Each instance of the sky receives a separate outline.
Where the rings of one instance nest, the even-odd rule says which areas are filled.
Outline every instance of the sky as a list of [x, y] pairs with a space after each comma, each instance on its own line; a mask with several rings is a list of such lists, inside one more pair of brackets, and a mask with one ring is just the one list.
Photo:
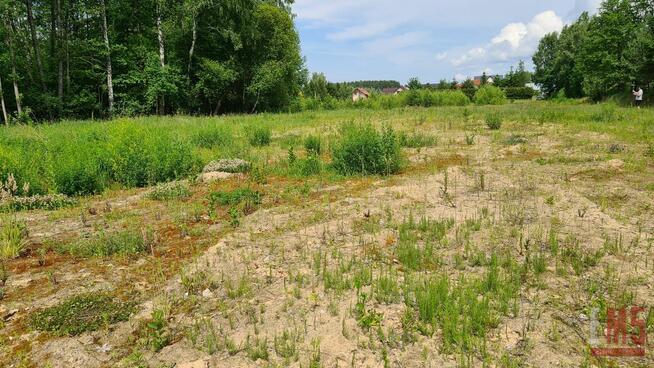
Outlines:
[[301, 41], [301, 46], [310, 72], [324, 72], [330, 81], [376, 80], [397, 80], [405, 84], [411, 77], [417, 77], [423, 82], [437, 82], [441, 79], [463, 79], [481, 74], [485, 71], [490, 74], [503, 74], [522, 59], [531, 67], [531, 57], [542, 37], [548, 33], [561, 30], [565, 24], [573, 22], [583, 11], [596, 12], [601, 0], [344, 0], [296, 0], [293, 10]]

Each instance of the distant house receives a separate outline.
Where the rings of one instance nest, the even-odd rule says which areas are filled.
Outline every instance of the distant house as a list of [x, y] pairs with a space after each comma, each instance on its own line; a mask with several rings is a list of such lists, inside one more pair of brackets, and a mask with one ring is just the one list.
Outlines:
[[[481, 86], [484, 76], [475, 76], [473, 82], [474, 82], [476, 87], [477, 87]], [[491, 76], [486, 76], [486, 84], [494, 84], [494, 78]]]
[[358, 101], [362, 99], [368, 99], [370, 96], [370, 92], [364, 88], [360, 87], [356, 87], [352, 94], [352, 99], [354, 102]]
[[382, 93], [385, 95], [397, 95], [405, 91], [409, 90], [409, 88], [404, 86], [400, 86], [402, 87], [398, 87], [384, 88], [382, 89]]

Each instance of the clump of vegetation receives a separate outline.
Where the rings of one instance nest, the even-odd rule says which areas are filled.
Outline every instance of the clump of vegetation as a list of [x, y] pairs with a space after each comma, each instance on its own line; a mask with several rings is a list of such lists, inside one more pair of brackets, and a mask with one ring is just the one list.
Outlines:
[[132, 230], [128, 230], [112, 233], [107, 233], [103, 232], [91, 238], [79, 240], [71, 243], [59, 244], [54, 247], [55, 251], [62, 254], [69, 254], [73, 256], [86, 258], [95, 257], [107, 257], [115, 255], [126, 256], [138, 254], [147, 250], [147, 246], [143, 234]]
[[484, 85], [477, 90], [474, 97], [474, 100], [477, 105], [502, 105], [507, 102], [507, 98], [504, 92], [501, 88], [490, 85]]
[[108, 186], [117, 184], [123, 187], [141, 187], [182, 178], [198, 171], [199, 159], [190, 143], [181, 139], [165, 127], [139, 124], [131, 120], [121, 120], [108, 125], [91, 125], [83, 127], [61, 124], [54, 130], [43, 132], [44, 138], [39, 135], [24, 137], [11, 137], [4, 140], [0, 152], [0, 178], [14, 172], [18, 190], [13, 195], [18, 196], [28, 196], [24, 189], [29, 182], [29, 195], [37, 194], [60, 193], [71, 196], [101, 193]]
[[53, 333], [59, 336], [75, 336], [85, 332], [97, 330], [108, 325], [127, 320], [134, 310], [134, 304], [126, 302], [119, 301], [108, 294], [84, 294], [73, 297], [60, 304], [32, 314], [29, 321], [29, 325], [34, 329]]
[[314, 155], [311, 155], [305, 159], [301, 160], [297, 162], [300, 168], [300, 172], [302, 176], [310, 176], [320, 174], [322, 171], [322, 163], [318, 157]]
[[154, 188], [148, 193], [147, 198], [154, 200], [162, 201], [166, 201], [186, 198], [191, 195], [191, 191], [188, 183], [181, 181], [175, 181], [177, 182], [172, 182], [158, 185]]
[[62, 194], [56, 194], [40, 195], [36, 195], [27, 197], [10, 197], [0, 202], [0, 212], [5, 211], [18, 211], [42, 209], [43, 210], [53, 210], [75, 206], [78, 202], [77, 200]]
[[401, 146], [410, 148], [431, 147], [436, 146], [438, 142], [438, 138], [436, 136], [428, 134], [415, 132], [409, 134], [405, 132], [401, 132], [399, 136], [399, 141]]
[[146, 324], [146, 334], [145, 339], [149, 348], [154, 352], [158, 352], [170, 343], [171, 337], [167, 327], [167, 321], [165, 311], [158, 309], [152, 312], [151, 319]]
[[339, 174], [346, 175], [360, 174], [367, 175], [371, 174], [388, 175], [400, 172], [403, 162], [400, 145], [395, 133], [390, 127], [384, 127], [380, 133], [370, 124], [345, 124], [341, 130], [341, 137], [334, 146], [332, 154], [334, 167]]
[[608, 123], [613, 122], [620, 119], [621, 117], [615, 104], [608, 103], [602, 104], [599, 110], [591, 114], [591, 120], [595, 122], [604, 123]]
[[289, 330], [284, 330], [282, 334], [274, 337], [274, 349], [277, 355], [288, 360], [297, 360], [298, 350], [297, 344], [301, 336], [297, 333], [293, 331]]
[[242, 215], [246, 215], [254, 212], [261, 203], [262, 194], [260, 192], [254, 191], [248, 188], [240, 188], [230, 192], [217, 191], [209, 194], [209, 213], [211, 217], [216, 214], [217, 207], [222, 206], [228, 206], [226, 213], [229, 217], [230, 224], [234, 227], [238, 227], [240, 224], [240, 219]]
[[320, 155], [322, 151], [321, 142], [321, 141], [320, 137], [311, 135], [305, 138], [304, 145], [306, 152], [310, 155]]
[[24, 250], [27, 244], [26, 238], [27, 236], [27, 228], [24, 223], [12, 217], [13, 218], [4, 219], [0, 218], [0, 260], [10, 260], [19, 256]]
[[[404, 104], [410, 106], [420, 106], [424, 107], [443, 106], [464, 106], [470, 103], [470, 99], [460, 90], [453, 90], [433, 91], [426, 89], [413, 89], [406, 93], [402, 96], [396, 97], [400, 99], [404, 98], [405, 100]], [[395, 96], [390, 96], [391, 98]]]
[[437, 327], [441, 329], [445, 351], [470, 351], [483, 344], [488, 330], [498, 326], [500, 315], [507, 315], [511, 309], [511, 303], [515, 304], [520, 286], [520, 274], [514, 266], [508, 264], [506, 272], [502, 273], [499, 267], [497, 257], [493, 256], [485, 274], [480, 280], [469, 280], [463, 277], [459, 279], [457, 283], [452, 283], [447, 276], [418, 278], [408, 282], [407, 287], [408, 298], [406, 299], [407, 305], [415, 309], [420, 325], [418, 329], [422, 332], [430, 335]]
[[245, 348], [247, 355], [252, 361], [263, 360], [268, 360], [269, 356], [268, 342], [267, 338], [262, 339], [258, 337], [251, 339], [249, 335], [246, 341]]
[[196, 146], [209, 149], [219, 146], [223, 146], [232, 140], [233, 138], [228, 130], [222, 127], [209, 127], [200, 130], [194, 134], [191, 138], [191, 142]]
[[622, 152], [626, 151], [626, 147], [624, 145], [613, 143], [615, 144], [610, 144], [608, 148], [608, 152], [612, 154], [622, 153]]
[[[505, 139], [504, 143], [507, 145], [515, 145], [527, 143], [527, 139], [524, 136], [515, 134], [511, 134], [510, 136]], [[501, 127], [501, 122], [500, 125]]]
[[488, 114], [486, 117], [486, 124], [489, 129], [494, 130], [498, 130], [501, 128], [502, 124], [502, 119], [501, 115], [496, 113], [491, 113], [493, 114]]
[[645, 156], [646, 156], [654, 158], [654, 143], [649, 143], [646, 148], [645, 151]]
[[249, 129], [247, 133], [249, 143], [253, 146], [257, 147], [261, 147], [270, 145], [272, 138], [272, 133], [270, 128], [266, 126], [254, 126]]
[[230, 205], [231, 206], [237, 205], [244, 202], [249, 202], [255, 205], [261, 204], [261, 193], [248, 188], [240, 188], [230, 192], [219, 191], [211, 193], [209, 197], [210, 206], [214, 207], [217, 205], [226, 206]]

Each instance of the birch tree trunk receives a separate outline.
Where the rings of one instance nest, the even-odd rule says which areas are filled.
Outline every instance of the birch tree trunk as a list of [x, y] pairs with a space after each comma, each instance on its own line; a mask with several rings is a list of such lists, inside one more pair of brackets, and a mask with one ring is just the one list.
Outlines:
[[161, 25], [161, 16], [160, 11], [158, 11], [157, 20], [158, 44], [159, 42], [159, 55], [161, 67], [164, 68], [165, 66], [165, 48], [163, 35], [163, 31]]
[[18, 114], [22, 114], [21, 98], [18, 85], [18, 75], [16, 70], [16, 66], [15, 53], [13, 42], [13, 36], [15, 33], [15, 27], [11, 18], [9, 21], [7, 33], [7, 39], [11, 62], [12, 78], [14, 92], [17, 110]]
[[[161, 6], [159, 3], [157, 6], [157, 21], [156, 19], [159, 48], [159, 55], [161, 68], [164, 69], [165, 67], [165, 49], [163, 31], [162, 27], [161, 10]], [[165, 114], [165, 96], [159, 96], [159, 105], [157, 113], [160, 114]]]
[[102, 25], [103, 37], [106, 50], [107, 54], [107, 63], [106, 67], [107, 79], [108, 99], [109, 107], [109, 113], [112, 114], [113, 112], [114, 99], [114, 95], [112, 73], [111, 50], [109, 41], [107, 21], [106, 10], [106, 0], [102, 0]]
[[33, 48], [41, 85], [44, 92], [46, 91], [45, 78], [44, 71], [42, 63], [41, 58], [34, 22], [32, 7], [32, 0], [26, 0], [27, 14], [27, 19], [31, 37], [32, 46]]
[[196, 14], [193, 14], [192, 35], [192, 41], [191, 46], [189, 52], [189, 58], [187, 71], [188, 75], [188, 80], [190, 84], [191, 76], [191, 72], [192, 64], [194, 53], [194, 51], [197, 39], [197, 21]]
[[8, 116], [5, 103], [1, 76], [0, 78], [0, 103], [2, 110], [3, 117], [5, 125], [9, 124]]
[[58, 87], [57, 89], [60, 102], [63, 100], [64, 94], [64, 87], [63, 52], [62, 43], [64, 43], [63, 30], [62, 24], [61, 9], [61, 0], [55, 0], [56, 4], [55, 10], [56, 12], [56, 31], [57, 45], [56, 49], [58, 62]]

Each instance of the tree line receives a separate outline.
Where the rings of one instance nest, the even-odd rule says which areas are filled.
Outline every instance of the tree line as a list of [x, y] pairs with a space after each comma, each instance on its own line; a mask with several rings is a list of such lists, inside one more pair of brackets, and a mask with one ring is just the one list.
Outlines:
[[604, 0], [597, 14], [592, 16], [587, 13], [582, 14], [577, 21], [564, 27], [561, 32], [548, 34], [541, 40], [533, 59], [535, 67], [534, 82], [540, 85], [544, 93], [550, 97], [558, 96], [571, 98], [588, 97], [597, 101], [616, 95], [626, 96], [636, 85], [646, 88], [654, 83], [654, 2], [650, 0]]
[[0, 97], [4, 122], [13, 118], [18, 120], [104, 117], [122, 115], [183, 113], [196, 114], [215, 114], [237, 112], [275, 111], [285, 109], [297, 96], [306, 74], [300, 51], [300, 43], [290, 9], [293, 0], [0, 0], [0, 57]]

